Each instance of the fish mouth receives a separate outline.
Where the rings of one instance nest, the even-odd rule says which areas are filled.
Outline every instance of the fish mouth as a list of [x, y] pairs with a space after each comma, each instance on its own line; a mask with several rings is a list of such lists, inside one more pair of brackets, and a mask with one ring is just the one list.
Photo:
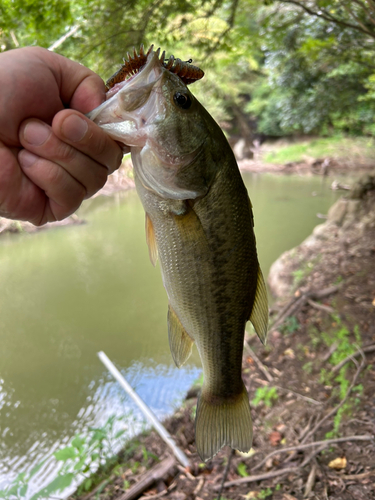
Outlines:
[[143, 147], [147, 141], [149, 124], [165, 119], [166, 111], [162, 99], [158, 99], [165, 71], [159, 58], [158, 53], [151, 50], [147, 58], [147, 62], [140, 71], [130, 78], [115, 85], [107, 94], [107, 100], [98, 107], [85, 115], [109, 133], [111, 137], [127, 146]]

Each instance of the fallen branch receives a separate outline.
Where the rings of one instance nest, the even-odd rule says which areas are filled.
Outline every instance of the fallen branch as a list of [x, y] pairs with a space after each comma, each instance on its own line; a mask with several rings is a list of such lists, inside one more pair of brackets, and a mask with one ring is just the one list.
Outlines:
[[253, 381], [258, 383], [269, 388], [275, 388], [280, 390], [286, 393], [290, 393], [294, 395], [295, 397], [316, 405], [319, 406], [323, 405], [323, 403], [308, 397], [296, 392], [289, 388], [277, 385], [258, 378], [254, 378]]
[[139, 500], [152, 500], [158, 498], [160, 498], [168, 494], [172, 491], [177, 487], [177, 480], [175, 479], [174, 481], [168, 488], [161, 492], [153, 495], [146, 495], [139, 498]]
[[350, 480], [361, 480], [373, 475], [375, 475], [375, 470], [372, 470], [367, 472], [358, 474], [343, 475], [339, 476], [343, 479]]
[[359, 349], [354, 353], [348, 356], [334, 367], [333, 367], [331, 371], [332, 373], [336, 373], [347, 363], [354, 358], [360, 355], [361, 355], [362, 352], [365, 353], [375, 352], [375, 344], [371, 345], [369, 345]]
[[304, 296], [299, 297], [295, 297], [282, 309], [277, 317], [276, 317], [274, 322], [270, 325], [269, 332], [276, 330], [288, 317], [293, 315], [305, 302]]
[[118, 498], [118, 500], [132, 500], [138, 497], [148, 488], [155, 482], [163, 477], [174, 466], [176, 462], [174, 457], [170, 456], [165, 459], [153, 467], [148, 471], [142, 475], [139, 481], [131, 487], [131, 488]]
[[194, 488], [193, 495], [195, 496], [200, 492], [204, 485], [205, 479], [204, 477], [201, 477], [195, 489]]
[[224, 471], [221, 483], [219, 489], [218, 487], [219, 494], [218, 492], [217, 500], [221, 500], [222, 494], [224, 487], [225, 482], [228, 474], [232, 458], [234, 456], [235, 452], [235, 450], [233, 449], [231, 449], [228, 457], [228, 461]]
[[[308, 462], [306, 459], [300, 466], [278, 470], [262, 474], [249, 476], [224, 483], [223, 487], [226, 488], [242, 484], [270, 479], [282, 475], [292, 473], [296, 473], [300, 471], [302, 467], [306, 465], [314, 458], [315, 454], [310, 454]], [[352, 436], [305, 444], [278, 450], [268, 455], [262, 462], [252, 469], [253, 471], [257, 469], [262, 465], [263, 465], [268, 458], [281, 452], [296, 451], [306, 449], [318, 445], [324, 445], [324, 447], [334, 443], [359, 440], [360, 441], [373, 441], [375, 437], [363, 435], [364, 436]], [[213, 490], [218, 491], [221, 487], [221, 485], [216, 485]]]
[[274, 379], [265, 366], [257, 356], [246, 341], [245, 340], [244, 345], [244, 346], [246, 350], [251, 357], [256, 363], [258, 367], [262, 372], [265, 376], [269, 382], [273, 382]]
[[326, 362], [337, 349], [339, 344], [335, 341], [329, 348], [327, 352], [321, 357], [321, 362]]
[[[226, 488], [240, 484], [244, 484], [273, 478], [282, 475], [299, 471], [301, 469], [298, 467], [288, 468], [284, 469], [253, 476], [242, 477], [242, 478], [224, 483], [224, 488]], [[218, 485], [214, 487], [215, 492], [220, 489], [221, 485]]]
[[317, 468], [317, 466], [316, 462], [314, 462], [311, 469], [305, 486], [304, 497], [305, 498], [309, 497], [315, 484]]
[[269, 330], [272, 331], [278, 327], [285, 321], [287, 317], [291, 316], [296, 313], [299, 309], [303, 307], [308, 300], [318, 300], [326, 297], [332, 294], [337, 292], [342, 285], [342, 284], [326, 288], [320, 291], [313, 290], [309, 290], [305, 292], [299, 297], [293, 297], [289, 303], [282, 309], [271, 326]]
[[325, 304], [320, 304], [316, 302], [311, 299], [308, 299], [307, 302], [309, 305], [318, 310], [320, 310], [329, 314], [331, 314], [335, 312], [335, 309], [329, 306], [323, 305]]
[[277, 385], [273, 385], [273, 387], [275, 387], [287, 393], [291, 393], [298, 398], [318, 406], [324, 404], [312, 398], [310, 398], [285, 387], [284, 387]]
[[326, 447], [325, 445], [322, 445], [316, 449], [306, 457], [303, 461], [300, 466], [300, 468], [302, 468], [306, 465], [311, 462], [311, 460], [322, 452]]
[[[300, 451], [311, 448], [317, 446], [322, 446], [326, 447], [330, 445], [342, 442], [355, 441], [373, 441], [375, 437], [367, 435], [361, 435], [357, 436], [351, 436], [312, 442], [289, 447], [276, 450], [267, 455], [259, 464], [252, 468], [253, 471], [257, 470], [263, 466], [270, 458], [281, 453], [286, 453], [296, 451]], [[306, 462], [304, 465], [308, 464]], [[313, 458], [313, 456], [310, 457]]]

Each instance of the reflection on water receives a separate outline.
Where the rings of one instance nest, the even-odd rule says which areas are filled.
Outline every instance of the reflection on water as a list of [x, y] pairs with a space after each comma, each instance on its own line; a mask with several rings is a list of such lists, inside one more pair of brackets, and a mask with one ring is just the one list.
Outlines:
[[[148, 405], [161, 417], [172, 411], [199, 373], [199, 360], [195, 351], [187, 367], [178, 370], [174, 366], [169, 352], [166, 321], [167, 299], [163, 289], [159, 270], [150, 265], [144, 234], [144, 213], [135, 192], [129, 192], [122, 201], [108, 200], [93, 212], [83, 207], [87, 225], [67, 227], [31, 235], [9, 236], [0, 243], [0, 279], [2, 284], [0, 307], [0, 476], [6, 481], [17, 472], [39, 461], [54, 448], [68, 442], [75, 433], [83, 431], [90, 425], [103, 422], [111, 412], [122, 413], [132, 407], [120, 388], [108, 375], [95, 354], [102, 349], [122, 371]], [[317, 212], [325, 213], [337, 196], [318, 178], [244, 174], [254, 208], [255, 227], [261, 264], [265, 274], [281, 252], [300, 243], [320, 221], [316, 217]]]

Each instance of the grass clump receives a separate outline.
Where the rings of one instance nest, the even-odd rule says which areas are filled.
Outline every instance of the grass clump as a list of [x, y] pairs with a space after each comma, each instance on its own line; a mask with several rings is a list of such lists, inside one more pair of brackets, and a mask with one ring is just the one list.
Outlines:
[[[354, 326], [353, 335], [344, 324], [343, 326], [338, 316], [333, 316], [334, 322], [332, 325], [336, 328], [328, 333], [322, 332], [321, 337], [328, 348], [334, 343], [337, 343], [337, 347], [329, 359], [329, 363], [334, 366], [338, 365], [342, 361], [357, 350], [361, 343], [361, 338], [358, 326]], [[334, 378], [330, 368], [322, 368], [320, 374], [320, 382], [327, 385], [332, 385], [334, 382], [339, 385], [333, 388], [332, 396], [336, 397], [342, 400], [346, 395], [350, 385], [350, 380], [348, 376], [349, 365], [344, 365]], [[334, 418], [332, 430], [325, 435], [327, 439], [338, 436], [342, 418], [346, 414], [350, 414], [354, 406], [359, 404], [359, 397], [364, 387], [360, 384], [351, 390], [353, 394], [337, 412]], [[353, 342], [353, 336], [354, 334], [355, 342]]]
[[275, 387], [260, 387], [256, 389], [255, 396], [251, 402], [252, 406], [258, 406], [262, 402], [265, 406], [270, 407], [278, 400], [278, 395], [277, 388]]
[[264, 161], [268, 163], [273, 163], [284, 164], [289, 162], [302, 161], [308, 158], [323, 158], [328, 156], [336, 159], [343, 158], [348, 161], [363, 160], [372, 160], [375, 156], [375, 139], [366, 137], [347, 137], [340, 135], [330, 137], [320, 138], [306, 141], [302, 141], [272, 150], [264, 155]]

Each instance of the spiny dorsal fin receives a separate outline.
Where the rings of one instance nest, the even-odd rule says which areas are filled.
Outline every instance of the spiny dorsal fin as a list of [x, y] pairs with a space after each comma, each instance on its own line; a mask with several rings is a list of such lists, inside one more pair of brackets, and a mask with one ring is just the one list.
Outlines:
[[146, 230], [146, 240], [149, 250], [149, 255], [152, 265], [155, 266], [158, 258], [158, 251], [157, 246], [154, 229], [152, 222], [148, 214], [146, 212], [146, 224], [145, 222]]
[[268, 327], [268, 318], [269, 314], [268, 307], [268, 300], [266, 287], [260, 266], [259, 265], [258, 270], [257, 286], [255, 298], [250, 318], [249, 318], [258, 336], [263, 344], [266, 343]]
[[190, 355], [192, 350], [192, 346], [194, 342], [188, 334], [182, 325], [178, 317], [173, 309], [169, 303], [168, 310], [168, 329], [170, 349], [174, 360], [177, 367], [179, 368], [186, 362]]

